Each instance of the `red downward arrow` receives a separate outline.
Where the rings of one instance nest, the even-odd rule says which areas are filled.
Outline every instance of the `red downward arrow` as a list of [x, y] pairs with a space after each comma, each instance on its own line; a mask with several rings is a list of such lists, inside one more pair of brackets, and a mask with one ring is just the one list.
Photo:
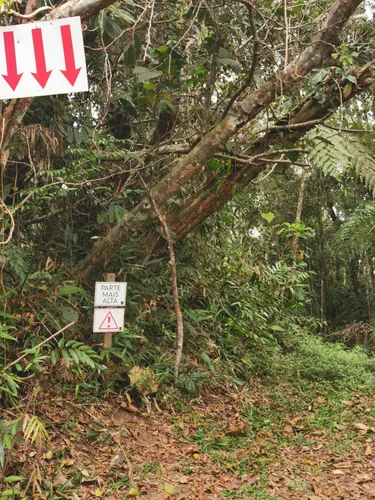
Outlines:
[[2, 75], [13, 91], [15, 91], [23, 74], [17, 74], [17, 66], [14, 35], [14, 32], [10, 31], [8, 32], [4, 32], [4, 44], [6, 57], [7, 75]]
[[65, 61], [66, 70], [60, 70], [73, 87], [79, 74], [82, 68], [76, 68], [75, 61], [74, 50], [72, 38], [70, 25], [64, 25], [60, 27], [62, 39]]
[[31, 73], [43, 89], [45, 87], [50, 77], [52, 70], [47, 72], [46, 65], [44, 47], [42, 32], [41, 28], [37, 28], [32, 30], [32, 34], [34, 49], [36, 68], [36, 73]]

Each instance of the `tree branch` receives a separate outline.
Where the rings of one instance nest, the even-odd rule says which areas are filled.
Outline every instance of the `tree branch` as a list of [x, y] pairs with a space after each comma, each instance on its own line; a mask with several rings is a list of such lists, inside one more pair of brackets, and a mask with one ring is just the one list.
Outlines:
[[224, 111], [223, 116], [224, 117], [227, 115], [234, 103], [246, 89], [251, 86], [254, 76], [258, 60], [258, 55], [260, 43], [258, 35], [256, 28], [254, 17], [253, 7], [251, 3], [245, 0], [237, 0], [248, 8], [249, 22], [253, 38], [253, 50], [252, 63], [250, 69], [249, 74], [246, 80], [240, 88], [234, 93]]
[[[158, 207], [161, 207], [196, 175], [204, 169], [207, 162], [217, 151], [247, 123], [256, 117], [272, 102], [283, 93], [291, 91], [303, 82], [303, 78], [313, 69], [318, 66], [331, 54], [339, 40], [340, 33], [349, 18], [363, 0], [337, 0], [332, 6], [318, 33], [314, 37], [309, 45], [281, 72], [274, 74], [257, 90], [248, 92], [242, 100], [232, 108], [231, 112], [225, 117], [210, 131], [200, 141], [185, 157], [180, 159], [164, 178], [159, 181], [150, 191]], [[122, 219], [112, 228], [108, 235], [97, 243], [80, 264], [77, 273], [82, 280], [94, 276], [97, 270], [108, 262], [110, 258], [134, 232], [139, 231], [147, 221], [153, 218], [152, 206], [149, 202], [149, 198], [145, 198], [129, 213], [124, 215]]]
[[143, 178], [140, 176], [141, 181], [144, 187], [148, 192], [152, 205], [163, 228], [166, 238], [170, 255], [171, 277], [172, 290], [177, 324], [176, 347], [175, 368], [174, 372], [176, 381], [178, 377], [180, 364], [182, 359], [184, 336], [183, 318], [179, 301], [177, 277], [177, 271], [176, 260], [173, 242], [166, 219], [165, 215], [163, 215], [159, 209], [151, 192], [148, 188]]

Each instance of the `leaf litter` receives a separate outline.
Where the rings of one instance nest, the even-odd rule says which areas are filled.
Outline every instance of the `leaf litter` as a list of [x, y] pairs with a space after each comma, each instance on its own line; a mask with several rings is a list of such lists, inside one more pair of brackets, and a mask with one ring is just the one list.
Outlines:
[[[55, 498], [78, 498], [82, 500], [102, 497], [108, 500], [138, 497], [153, 500], [165, 499], [190, 500], [231, 498], [323, 500], [328, 499], [375, 499], [375, 466], [374, 443], [375, 413], [372, 401], [359, 395], [333, 404], [328, 398], [319, 397], [309, 402], [300, 401], [297, 396], [282, 389], [273, 392], [259, 385], [236, 392], [223, 392], [216, 395], [208, 394], [190, 404], [186, 403], [184, 410], [160, 410], [159, 406], [149, 414], [117, 399], [106, 400], [96, 403], [81, 403], [74, 399], [52, 399], [39, 405], [37, 411], [39, 419], [45, 423], [50, 438], [38, 460], [38, 466], [44, 471], [39, 493], [34, 491], [33, 499], [46, 498], [42, 489], [53, 489]], [[31, 476], [35, 467], [35, 452], [31, 443], [25, 443], [15, 451], [10, 475]]]

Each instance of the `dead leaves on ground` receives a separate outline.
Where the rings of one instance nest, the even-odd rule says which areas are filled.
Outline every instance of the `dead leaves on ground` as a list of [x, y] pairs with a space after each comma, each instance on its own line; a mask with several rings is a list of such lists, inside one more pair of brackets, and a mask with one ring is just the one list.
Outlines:
[[[232, 498], [256, 498], [254, 491], [278, 498], [306, 500], [349, 499], [375, 499], [375, 459], [373, 451], [375, 435], [375, 422], [370, 402], [359, 395], [342, 401], [342, 413], [345, 418], [333, 422], [331, 432], [322, 424], [317, 424], [319, 408], [328, 408], [329, 401], [322, 397], [297, 415], [287, 411], [280, 403], [274, 404], [263, 391], [209, 396], [208, 400], [195, 403], [185, 413], [173, 414], [163, 411], [149, 415], [142, 413], [128, 397], [125, 401], [105, 401], [88, 406], [69, 401], [44, 407], [51, 421], [51, 441], [41, 458], [46, 475], [57, 492], [70, 480], [72, 488], [79, 489], [78, 500], [128, 498], [137, 497], [153, 500], [180, 499], [209, 500], [224, 498], [224, 491]], [[254, 431], [252, 418], [245, 416], [241, 409], [273, 408], [279, 418], [275, 421], [264, 419]], [[27, 473], [30, 457], [26, 456], [22, 462]], [[337, 444], [340, 440], [348, 445], [340, 448]]]

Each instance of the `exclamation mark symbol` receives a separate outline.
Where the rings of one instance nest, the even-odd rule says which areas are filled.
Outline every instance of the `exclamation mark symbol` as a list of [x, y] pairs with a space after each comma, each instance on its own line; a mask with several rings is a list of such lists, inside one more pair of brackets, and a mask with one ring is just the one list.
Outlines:
[[108, 315], [108, 328], [110, 328], [110, 322], [111, 320], [110, 315]]

